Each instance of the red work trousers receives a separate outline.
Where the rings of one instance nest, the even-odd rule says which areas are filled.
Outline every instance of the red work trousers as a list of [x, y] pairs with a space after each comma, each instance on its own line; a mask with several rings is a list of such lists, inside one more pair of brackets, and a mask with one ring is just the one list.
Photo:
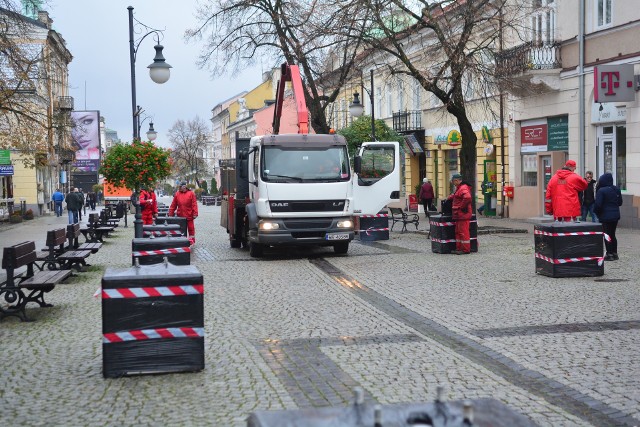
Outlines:
[[142, 212], [142, 217], [143, 225], [152, 225], [153, 223], [153, 213], [150, 208]]
[[187, 225], [188, 237], [195, 237], [195, 231], [194, 220], [192, 219], [187, 219]]
[[456, 251], [461, 251], [466, 253], [470, 253], [471, 249], [470, 242], [470, 220], [456, 220], [455, 225]]

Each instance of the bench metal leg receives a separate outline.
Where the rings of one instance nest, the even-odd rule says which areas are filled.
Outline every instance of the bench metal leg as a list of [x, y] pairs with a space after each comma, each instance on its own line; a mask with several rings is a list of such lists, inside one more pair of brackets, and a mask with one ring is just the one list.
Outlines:
[[4, 293], [4, 300], [12, 305], [5, 308], [0, 304], [0, 319], [10, 316], [15, 316], [24, 322], [34, 321], [26, 316], [25, 308], [27, 300], [21, 289], [17, 288], [5, 288], [0, 288], [0, 298]]

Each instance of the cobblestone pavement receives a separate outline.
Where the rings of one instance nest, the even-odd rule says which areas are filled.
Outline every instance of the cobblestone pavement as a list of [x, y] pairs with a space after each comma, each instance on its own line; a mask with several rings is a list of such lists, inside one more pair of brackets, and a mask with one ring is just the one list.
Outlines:
[[[245, 249], [231, 249], [219, 223], [220, 207], [201, 206], [192, 261], [203, 272], [205, 284], [205, 370], [198, 373], [139, 376], [107, 380], [102, 377], [101, 301], [94, 297], [105, 267], [129, 267], [133, 227], [120, 227], [97, 254], [88, 258], [93, 267], [60, 285], [46, 296], [53, 308], [30, 307], [27, 314], [37, 321], [24, 324], [14, 317], [0, 321], [0, 410], [7, 425], [36, 426], [155, 426], [174, 425], [243, 426], [252, 411], [349, 404], [353, 386], [363, 386], [367, 400], [385, 404], [434, 400], [437, 385], [444, 385], [448, 399], [495, 397], [542, 426], [575, 426], [640, 425], [640, 250], [640, 232], [623, 229], [618, 230], [620, 261], [605, 263], [605, 276], [593, 278], [550, 278], [534, 274], [533, 225], [509, 220], [480, 218], [479, 225], [529, 229], [529, 233], [479, 235], [479, 252], [464, 256], [433, 254], [424, 232], [391, 233], [390, 241], [352, 243], [348, 256], [335, 256], [330, 248], [294, 249], [279, 253], [268, 251], [262, 260], [253, 260]], [[29, 239], [43, 245], [46, 230], [66, 223], [66, 218], [48, 217], [0, 229], [1, 247]]]

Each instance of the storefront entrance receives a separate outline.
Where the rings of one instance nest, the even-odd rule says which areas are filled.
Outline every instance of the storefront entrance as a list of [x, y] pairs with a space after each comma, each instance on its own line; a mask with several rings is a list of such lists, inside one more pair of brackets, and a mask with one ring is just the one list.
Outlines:
[[626, 125], [622, 124], [613, 125], [599, 126], [597, 130], [598, 145], [597, 150], [597, 162], [598, 168], [596, 178], [607, 172], [613, 173], [614, 183], [619, 186], [622, 190], [626, 190]]

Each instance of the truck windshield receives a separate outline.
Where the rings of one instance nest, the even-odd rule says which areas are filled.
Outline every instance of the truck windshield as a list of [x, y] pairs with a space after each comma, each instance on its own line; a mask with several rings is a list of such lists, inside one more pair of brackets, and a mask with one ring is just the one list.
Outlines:
[[276, 182], [329, 182], [350, 181], [350, 170], [346, 146], [314, 147], [304, 148], [298, 147], [271, 146], [263, 146], [261, 169], [261, 177], [263, 181]]

